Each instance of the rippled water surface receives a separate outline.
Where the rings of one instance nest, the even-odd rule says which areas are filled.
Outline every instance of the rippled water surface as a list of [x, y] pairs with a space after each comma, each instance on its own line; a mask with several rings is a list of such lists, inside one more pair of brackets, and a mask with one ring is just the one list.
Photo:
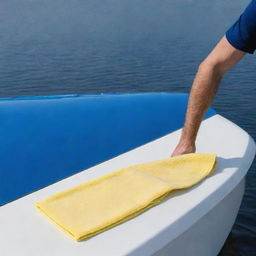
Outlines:
[[[108, 0], [104, 1], [90, 0], [54, 0], [1, 0], [0, 5], [0, 97], [57, 94], [84, 94], [108, 92], [145, 92], [152, 91], [189, 92], [198, 65], [207, 55], [232, 23], [238, 18], [249, 1], [229, 0], [164, 0], [160, 1], [152, 0]], [[256, 115], [255, 111], [256, 87], [256, 60], [254, 55], [247, 55], [244, 59], [225, 75], [214, 102], [213, 106], [219, 113], [233, 121], [243, 128], [256, 138]], [[247, 176], [246, 192], [235, 224], [220, 255], [256, 255], [255, 241], [256, 237], [256, 166], [254, 162]]]

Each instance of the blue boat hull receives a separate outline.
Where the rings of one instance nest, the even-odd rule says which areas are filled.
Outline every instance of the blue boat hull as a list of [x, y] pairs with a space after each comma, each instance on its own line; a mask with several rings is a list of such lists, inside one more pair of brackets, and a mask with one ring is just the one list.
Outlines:
[[[188, 98], [188, 94], [160, 93], [138, 93], [136, 94], [111, 94], [89, 95], [67, 95], [0, 99], [0, 132], [1, 136], [0, 153], [0, 178], [1, 182], [0, 191], [0, 205], [2, 205], [83, 170], [165, 135], [182, 127], [184, 122], [185, 114]], [[210, 108], [203, 119], [210, 117], [217, 113]]]

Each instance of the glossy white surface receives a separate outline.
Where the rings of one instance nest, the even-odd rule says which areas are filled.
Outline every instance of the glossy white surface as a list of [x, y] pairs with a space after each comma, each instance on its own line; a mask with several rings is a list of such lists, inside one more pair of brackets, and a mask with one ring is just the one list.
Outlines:
[[248, 170], [255, 155], [255, 143], [247, 133], [231, 122], [219, 115], [216, 115], [202, 122], [197, 139], [197, 152], [204, 153], [216, 153], [218, 164], [215, 173], [199, 184], [185, 191], [175, 193], [167, 200], [136, 217], [124, 223], [84, 241], [75, 242], [35, 209], [34, 203], [56, 193], [129, 165], [165, 158], [169, 156], [178, 141], [181, 129], [149, 143], [70, 177], [15, 201], [0, 207], [0, 255], [9, 256], [24, 256], [31, 255], [40, 256], [49, 255], [53, 256], [66, 255], [114, 256], [129, 255], [145, 256], [154, 254], [191, 227], [226, 197], [241, 181]]
[[183, 233], [157, 252], [152, 256], [168, 256], [172, 255], [183, 256], [189, 256], [193, 255], [200, 256], [216, 256], [220, 251], [228, 235], [231, 230], [236, 218], [243, 197], [245, 185], [245, 178], [243, 178], [241, 182], [221, 201], [215, 206], [206, 214], [195, 223]]

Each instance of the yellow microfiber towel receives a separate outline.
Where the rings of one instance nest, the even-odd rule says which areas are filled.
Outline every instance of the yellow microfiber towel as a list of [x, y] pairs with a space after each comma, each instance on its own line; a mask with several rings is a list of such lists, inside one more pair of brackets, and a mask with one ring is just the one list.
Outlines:
[[121, 169], [101, 177], [69, 189], [51, 196], [42, 201], [36, 203], [36, 208], [49, 218], [65, 232], [77, 241], [85, 239], [95, 235], [136, 216], [151, 207], [157, 204], [174, 190], [188, 188], [201, 181], [208, 175], [214, 171], [216, 163], [216, 154], [206, 154], [192, 153], [174, 157], [136, 165]]

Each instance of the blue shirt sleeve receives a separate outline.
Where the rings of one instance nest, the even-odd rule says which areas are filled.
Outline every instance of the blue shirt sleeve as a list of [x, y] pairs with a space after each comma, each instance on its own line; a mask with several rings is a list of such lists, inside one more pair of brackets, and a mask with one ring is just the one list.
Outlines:
[[226, 37], [229, 42], [233, 47], [237, 49], [248, 53], [253, 54], [256, 48], [256, 0], [254, 0], [250, 2], [250, 3], [236, 22], [228, 29], [226, 33]]

